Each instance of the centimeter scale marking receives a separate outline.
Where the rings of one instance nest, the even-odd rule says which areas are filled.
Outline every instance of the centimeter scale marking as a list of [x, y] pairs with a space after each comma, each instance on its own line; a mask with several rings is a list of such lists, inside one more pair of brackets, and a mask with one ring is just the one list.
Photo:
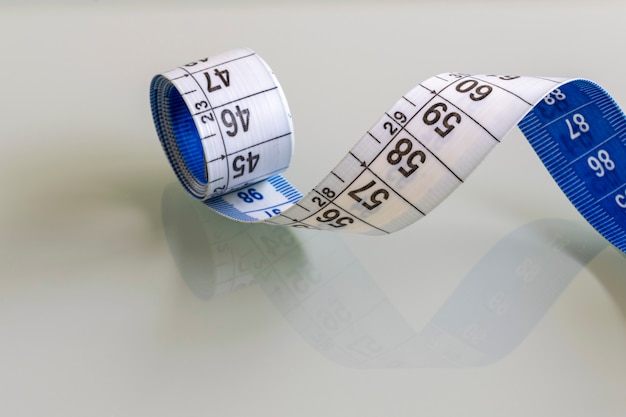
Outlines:
[[460, 185], [490, 151], [517, 123], [551, 174], [574, 205], [595, 228], [622, 251], [626, 250], [626, 120], [621, 110], [604, 90], [590, 81], [499, 75], [440, 74], [421, 83], [398, 100], [318, 185], [304, 197], [278, 174], [287, 168], [293, 152], [293, 128], [289, 108], [279, 83], [266, 63], [250, 50], [241, 49], [193, 62], [152, 78], [151, 103], [156, 128], [167, 156], [183, 186], [194, 196], [219, 213], [239, 221], [370, 234], [388, 234], [405, 227], [427, 214]]

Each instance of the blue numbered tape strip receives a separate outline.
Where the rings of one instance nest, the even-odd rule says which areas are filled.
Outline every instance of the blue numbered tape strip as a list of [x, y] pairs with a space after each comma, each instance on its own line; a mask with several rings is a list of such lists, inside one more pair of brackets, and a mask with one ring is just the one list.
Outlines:
[[608, 240], [622, 251], [626, 251], [626, 179], [625, 118], [622, 111], [601, 87], [588, 80], [498, 75], [440, 74], [421, 83], [396, 102], [316, 187], [304, 197], [279, 174], [289, 166], [293, 151], [293, 126], [286, 99], [273, 72], [259, 56], [247, 49], [239, 49], [196, 61], [154, 77], [151, 84], [151, 106], [156, 129], [166, 154], [178, 178], [188, 192], [221, 214], [238, 221], [371, 234], [386, 234], [402, 229], [427, 214], [463, 182], [488, 153], [517, 123], [563, 191], [584, 217]]

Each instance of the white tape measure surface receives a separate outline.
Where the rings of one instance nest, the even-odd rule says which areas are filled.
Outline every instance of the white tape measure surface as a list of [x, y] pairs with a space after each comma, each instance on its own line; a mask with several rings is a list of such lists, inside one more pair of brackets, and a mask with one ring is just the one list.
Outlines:
[[576, 79], [448, 73], [435, 76], [421, 83], [395, 103], [321, 182], [304, 197], [279, 174], [288, 167], [293, 151], [293, 127], [287, 102], [276, 78], [266, 63], [251, 50], [240, 49], [190, 63], [153, 78], [151, 86], [151, 103], [154, 122], [163, 147], [177, 176], [188, 192], [219, 213], [238, 221], [373, 234], [386, 234], [402, 229], [427, 214], [461, 184], [490, 151], [517, 123], [563, 191], [586, 219], [615, 246], [626, 252], [626, 124], [624, 114], [605, 91], [591, 81]]

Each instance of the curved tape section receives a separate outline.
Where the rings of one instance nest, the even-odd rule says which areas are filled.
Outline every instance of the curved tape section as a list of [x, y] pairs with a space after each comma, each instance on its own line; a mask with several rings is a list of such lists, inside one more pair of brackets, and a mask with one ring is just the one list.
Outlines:
[[602, 88], [590, 81], [553, 78], [450, 73], [437, 75], [416, 86], [393, 105], [325, 178], [304, 197], [278, 173], [287, 168], [293, 152], [293, 130], [288, 105], [276, 78], [265, 62], [250, 50], [241, 49], [188, 64], [153, 78], [151, 88], [151, 105], [157, 132], [174, 171], [187, 190], [217, 212], [236, 220], [317, 229], [346, 231], [373, 235], [391, 233], [407, 226], [427, 214], [460, 185], [490, 151], [517, 123], [563, 191], [588, 221], [615, 246], [626, 252], [626, 177], [625, 118], [622, 111]]

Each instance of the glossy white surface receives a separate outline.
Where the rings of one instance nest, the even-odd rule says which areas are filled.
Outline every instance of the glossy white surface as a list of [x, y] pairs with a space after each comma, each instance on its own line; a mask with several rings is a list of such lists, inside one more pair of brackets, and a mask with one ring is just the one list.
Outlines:
[[626, 103], [623, 75], [624, 3], [456, 3], [317, 5], [275, 3], [122, 5], [99, 2], [1, 8], [0, 19], [3, 82], [0, 125], [3, 202], [0, 206], [0, 332], [0, 414], [10, 416], [97, 416], [112, 417], [189, 415], [398, 416], [527, 416], [531, 415], [622, 416], [626, 411], [626, 258], [591, 231], [550, 178], [518, 130], [513, 131], [454, 194], [425, 219], [391, 236], [373, 237], [298, 232], [223, 222], [183, 196], [157, 142], [149, 110], [148, 87], [151, 76], [188, 60], [242, 46], [256, 50], [275, 69], [295, 117], [296, 155], [286, 177], [304, 192], [326, 173], [388, 106], [417, 83], [441, 71], [489, 72], [590, 78], [605, 87], [623, 107]]

